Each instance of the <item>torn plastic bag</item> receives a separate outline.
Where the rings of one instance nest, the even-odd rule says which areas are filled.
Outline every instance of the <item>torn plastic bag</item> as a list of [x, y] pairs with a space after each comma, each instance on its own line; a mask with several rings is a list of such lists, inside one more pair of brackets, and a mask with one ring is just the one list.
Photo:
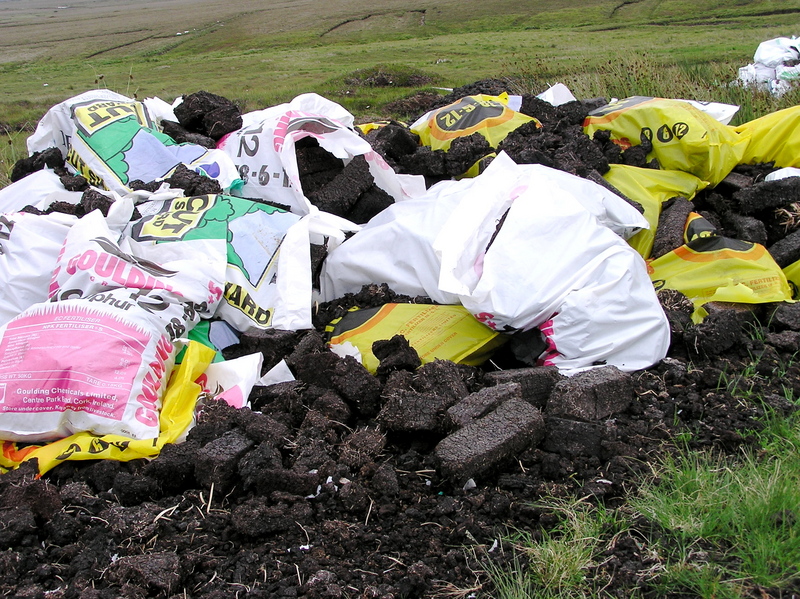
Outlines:
[[63, 244], [70, 229], [77, 221], [77, 217], [59, 213], [54, 213], [47, 215], [37, 215], [25, 213], [0, 214], [0, 289], [4, 290], [0, 296], [0, 325], [6, 324], [9, 320], [33, 305], [47, 300], [51, 276]]
[[64, 461], [109, 459], [119, 461], [156, 458], [165, 444], [175, 443], [184, 437], [193, 420], [196, 404], [201, 388], [196, 382], [210, 362], [214, 351], [197, 343], [190, 342], [184, 360], [174, 371], [164, 395], [159, 417], [158, 435], [157, 439], [137, 440], [121, 435], [109, 434], [99, 436], [86, 432], [77, 433], [45, 445], [23, 445], [10, 441], [4, 441], [0, 455], [0, 470], [12, 469], [29, 460], [37, 459], [38, 473], [42, 475]]
[[685, 101], [636, 96], [606, 105], [591, 112], [584, 122], [584, 130], [590, 137], [600, 130], [610, 131], [614, 142], [625, 148], [640, 144], [643, 138], [649, 140], [653, 148], [647, 159], [656, 158], [663, 169], [685, 171], [715, 186], [741, 161], [747, 146], [748, 137], [721, 123], [702, 110]]
[[702, 320], [703, 313], [697, 310], [704, 304], [712, 301], [747, 303], [779, 302], [792, 299], [792, 291], [784, 273], [765, 248], [761, 245], [720, 236], [712, 225], [699, 214], [692, 213], [687, 220], [684, 235], [686, 244], [650, 262], [648, 268], [655, 287], [678, 290], [689, 298], [697, 308], [693, 317], [696, 322]]
[[236, 408], [250, 407], [249, 396], [252, 389], [261, 376], [261, 369], [263, 361], [263, 356], [260, 352], [247, 355], [234, 359], [210, 364], [205, 371], [196, 381], [203, 389], [201, 403], [211, 399], [223, 400], [230, 405]]
[[71, 167], [95, 186], [115, 191], [123, 195], [130, 191], [129, 183], [134, 180], [147, 182], [168, 177], [179, 164], [215, 179], [226, 189], [238, 182], [238, 174], [230, 158], [220, 150], [209, 150], [196, 144], [178, 144], [168, 136], [158, 131], [144, 104], [106, 90], [95, 90], [78, 95], [51, 108], [40, 121], [35, 132], [28, 140], [28, 151], [32, 153], [52, 147], [59, 147]]
[[629, 243], [645, 258], [650, 257], [663, 202], [677, 196], [685, 197], [690, 200], [701, 190], [706, 187], [707, 183], [688, 173], [677, 171], [650, 169], [618, 164], [612, 164], [604, 177], [610, 184], [629, 198], [639, 203], [644, 209], [644, 215], [650, 227], [645, 228], [629, 239]]
[[[224, 195], [206, 195], [149, 201], [138, 205], [143, 218], [131, 224], [128, 231], [132, 238], [144, 244], [163, 244], [182, 240], [196, 244], [198, 253], [215, 254], [226, 264], [224, 299], [216, 314], [238, 330], [273, 328], [292, 330], [311, 328], [312, 283], [310, 253], [310, 240], [319, 217], [311, 216], [303, 217], [261, 202]], [[340, 229], [336, 231], [344, 239]]]
[[375, 184], [397, 201], [424, 193], [424, 178], [405, 175], [397, 175], [367, 141], [352, 130], [353, 117], [339, 105], [311, 92], [295, 97], [291, 102], [243, 115], [243, 128], [220, 139], [217, 147], [232, 159], [244, 185], [234, 193], [243, 197], [258, 198], [289, 206], [292, 212], [303, 215], [316, 211], [303, 192], [295, 149], [296, 142], [307, 137], [315, 139], [322, 148], [348, 164], [355, 156], [364, 156]]
[[0, 190], [0, 213], [16, 212], [30, 205], [43, 210], [50, 206], [54, 201], [66, 201], [72, 204], [77, 204], [82, 197], [83, 192], [70, 192], [65, 189], [58, 176], [51, 170], [47, 168], [32, 173]]
[[569, 373], [600, 364], [612, 364], [628, 371], [649, 367], [665, 356], [669, 342], [669, 326], [650, 281], [644, 261], [625, 241], [601, 224], [579, 201], [552, 181], [535, 180], [502, 152], [464, 195], [435, 240], [432, 248], [441, 257], [440, 289], [457, 295], [463, 305], [480, 321], [501, 332], [525, 331], [542, 325], [551, 350], [543, 361]]
[[776, 167], [800, 167], [800, 106], [795, 106], [771, 113], [738, 126], [734, 130], [750, 139], [741, 162], [745, 164], [754, 164], [770, 162], [774, 162]]
[[467, 96], [446, 106], [430, 111], [421, 117], [410, 126], [411, 131], [419, 135], [422, 144], [434, 150], [448, 150], [453, 139], [479, 133], [488, 141], [490, 146], [494, 148], [512, 131], [525, 123], [538, 121], [534, 118], [518, 112], [518, 96], [513, 103], [509, 94], [504, 93], [498, 96], [479, 95]]
[[357, 293], [363, 285], [386, 282], [397, 293], [413, 296], [424, 295], [441, 304], [459, 304], [456, 295], [442, 292], [438, 286], [439, 261], [432, 249], [432, 242], [458, 202], [460, 196], [477, 179], [464, 179], [460, 181], [444, 181], [433, 186], [426, 195], [394, 204], [375, 216], [358, 232], [338, 247], [330, 251], [323, 264], [320, 277], [321, 301], [331, 301], [349, 293]]
[[326, 329], [329, 335], [329, 342], [332, 347], [348, 342], [360, 350], [362, 364], [374, 375], [380, 363], [372, 352], [373, 342], [389, 339], [398, 334], [406, 338], [410, 346], [416, 350], [423, 365], [438, 358], [468, 365], [480, 365], [489, 358], [494, 350], [508, 339], [479, 322], [461, 305], [386, 304], [378, 308], [355, 310], [332, 322]]
[[[440, 262], [432, 246], [442, 227], [475, 181], [481, 180], [483, 174], [475, 178], [440, 182], [429, 189], [427, 194], [419, 198], [392, 205], [372, 219], [357, 233], [337, 248], [330, 251], [323, 265], [321, 276], [321, 301], [329, 301], [350, 293], [357, 293], [363, 285], [386, 282], [395, 292], [412, 296], [424, 295], [441, 304], [460, 304], [457, 295], [445, 291], [439, 287]], [[594, 182], [554, 169], [539, 165], [515, 165], [509, 170], [532, 187], [541, 184], [550, 183], [569, 193], [602, 223], [623, 236], [628, 236], [648, 224], [642, 215], [620, 197]]]
[[569, 102], [577, 100], [566, 85], [561, 83], [557, 83], [538, 95], [536, 97], [549, 103], [554, 106], [559, 106]]

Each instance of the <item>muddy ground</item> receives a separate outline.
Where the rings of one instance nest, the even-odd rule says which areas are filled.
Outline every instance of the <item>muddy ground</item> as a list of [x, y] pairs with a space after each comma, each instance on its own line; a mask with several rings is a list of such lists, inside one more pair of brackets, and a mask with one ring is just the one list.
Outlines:
[[[435, 449], [445, 432], [394, 432], [360, 411], [371, 396], [377, 403], [366, 410], [374, 414], [390, 399], [392, 385], [316, 349], [319, 339], [312, 331], [278, 335], [270, 343], [275, 354], [286, 354], [300, 373], [300, 382], [282, 384], [254, 398], [258, 412], [210, 402], [184, 444], [168, 446], [154, 462], [67, 462], [37, 480], [28, 466], [0, 478], [0, 573], [0, 593], [12, 597], [127, 598], [152, 597], [430, 597], [472, 587], [477, 597], [491, 596], [485, 560], [503, 563], [513, 555], [502, 539], [512, 528], [537, 535], [558, 525], [559, 513], [536, 505], [544, 497], [580, 498], [620, 507], [678, 435], [693, 448], [734, 453], [751, 442], [747, 432], [759, 429], [765, 409], [788, 411], [783, 384], [800, 394], [800, 371], [784, 348], [785, 338], [798, 338], [796, 312], [783, 307], [760, 342], [739, 313], [722, 312], [729, 349], [716, 357], [689, 351], [687, 334], [680, 336], [661, 365], [628, 376], [632, 399], [624, 410], [597, 421], [569, 421], [547, 415], [554, 410], [545, 405], [546, 434], [468, 483], [442, 476]], [[624, 597], [638, 586], [647, 598], [653, 563], [646, 536], [639, 532], [620, 536], [588, 577], [598, 578], [609, 596]], [[439, 362], [419, 370], [407, 387], [440, 395], [469, 393], [481, 389], [498, 372]], [[740, 384], [753, 399], [732, 395], [721, 382], [723, 373], [739, 372], [757, 356], [757, 375]], [[691, 329], [708, 341], [721, 332], [708, 323]], [[769, 589], [759, 589], [762, 597], [788, 596]], [[296, 346], [311, 353], [297, 355]]]
[[[663, 455], [680, 445], [732, 454], [751, 444], [766, 412], [790, 413], [796, 407], [786, 400], [787, 388], [800, 397], [800, 370], [793, 360], [800, 341], [800, 309], [797, 305], [715, 306], [701, 325], [690, 323], [691, 305], [677, 293], [660, 293], [674, 333], [668, 357], [649, 370], [624, 374], [609, 366], [575, 384], [551, 368], [528, 367], [504, 347], [481, 369], [438, 361], [420, 368], [398, 339], [387, 348], [381, 372], [374, 377], [352, 359], [341, 359], [326, 350], [322, 333], [325, 323], [349, 306], [420, 300], [395, 296], [386, 286], [376, 285], [332, 305], [320, 306], [317, 330], [252, 334], [225, 352], [229, 357], [261, 350], [267, 369], [285, 357], [298, 380], [253, 391], [251, 411], [210, 400], [184, 443], [168, 446], [153, 462], [66, 462], [37, 479], [33, 463], [0, 477], [0, 595], [24, 598], [136, 598], [319, 597], [333, 598], [492, 597], [486, 564], [510, 565], [515, 553], [505, 539], [510, 530], [526, 531], [537, 537], [559, 525], [559, 513], [541, 505], [546, 498], [581, 498], [613, 508], [623, 505]], [[573, 106], [551, 116], [538, 114], [546, 132], [522, 131], [505, 142], [508, 150], [591, 178], [609, 159], [624, 160], [602, 141], [570, 136], [589, 108]], [[627, 597], [637, 587], [645, 597], [654, 597], [655, 553], [647, 549], [658, 528], [641, 516], [633, 532], [606, 539], [608, 549], [587, 575], [610, 597]], [[725, 198], [713, 191], [696, 200], [707, 216], [733, 231], [735, 215], [720, 216]], [[386, 157], [398, 170], [442, 159], [408, 152]], [[458, 434], [485, 417], [487, 424], [475, 443], [461, 442]], [[753, 588], [753, 597], [787, 597], [787, 590]], [[499, 438], [520, 421], [523, 433], [504, 445]], [[464, 416], [466, 406], [483, 405], [482, 412]], [[735, 377], [751, 365], [748, 379]], [[448, 173], [420, 172], [433, 179]], [[372, 140], [380, 151], [389, 141]]]

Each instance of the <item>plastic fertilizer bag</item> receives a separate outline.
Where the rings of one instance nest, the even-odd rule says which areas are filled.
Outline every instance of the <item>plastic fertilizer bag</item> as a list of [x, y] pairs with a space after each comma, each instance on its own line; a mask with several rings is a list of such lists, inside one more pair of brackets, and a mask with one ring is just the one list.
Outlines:
[[136, 179], [146, 182], [168, 177], [179, 164], [184, 163], [191, 169], [218, 180], [222, 188], [228, 188], [238, 181], [238, 174], [230, 158], [219, 150], [209, 150], [196, 144], [178, 144], [168, 136], [158, 131], [144, 104], [106, 90], [97, 90], [81, 94], [52, 107], [39, 123], [36, 131], [28, 140], [29, 153], [53, 147], [59, 147], [70, 166], [93, 185], [123, 194], [131, 191], [129, 183]]
[[707, 183], [688, 173], [677, 171], [650, 169], [618, 164], [612, 164], [604, 177], [609, 183], [629, 198], [641, 204], [644, 209], [644, 216], [649, 224], [649, 228], [644, 228], [629, 239], [629, 243], [645, 258], [650, 257], [663, 202], [677, 196], [681, 196], [691, 200], [698, 192], [706, 187]]
[[13, 468], [25, 461], [36, 459], [40, 476], [64, 461], [107, 459], [121, 461], [155, 458], [164, 445], [180, 441], [185, 435], [188, 427], [192, 424], [196, 403], [201, 390], [198, 384], [193, 382], [206, 370], [214, 351], [197, 343], [190, 342], [184, 360], [174, 371], [164, 395], [159, 416], [159, 433], [156, 439], [135, 440], [123, 435], [109, 434], [99, 436], [86, 432], [79, 432], [44, 445], [19, 444], [12, 441], [5, 441], [0, 452], [0, 472]]
[[99, 211], [94, 211], [73, 225], [63, 245], [49, 286], [50, 303], [37, 304], [10, 321], [0, 332], [0, 438], [19, 441], [45, 441], [83, 431], [99, 434], [116, 434], [135, 439], [157, 438], [162, 394], [172, 368], [179, 342], [203, 315], [212, 315], [222, 295], [224, 263], [193, 254], [190, 248], [179, 243], [152, 247], [120, 246]]
[[143, 244], [162, 246], [178, 241], [191, 244], [196, 255], [213, 255], [226, 264], [224, 298], [216, 314], [241, 332], [254, 328], [302, 329], [311, 327], [311, 268], [308, 224], [300, 216], [264, 203], [225, 195], [204, 195], [146, 202], [138, 206], [143, 217], [130, 225], [129, 235]]
[[157, 314], [149, 302], [137, 302], [132, 290], [119, 288], [81, 298], [52, 303], [37, 304], [12, 320], [0, 332], [0, 438], [16, 441], [48, 441], [83, 431], [99, 434], [118, 434], [134, 439], [150, 439], [158, 436], [158, 419], [162, 393], [173, 365], [176, 348], [174, 341], [196, 322], [196, 313], [190, 319], [176, 296], [161, 295]]
[[329, 342], [332, 347], [349, 342], [359, 349], [363, 365], [374, 374], [379, 366], [379, 361], [372, 352], [372, 345], [376, 341], [389, 339], [398, 334], [403, 336], [417, 352], [423, 364], [440, 358], [467, 365], [478, 365], [486, 361], [495, 349], [508, 339], [479, 322], [461, 305], [386, 304], [379, 308], [355, 310], [332, 322], [327, 329], [330, 337]]
[[570, 374], [602, 362], [629, 371], [648, 367], [665, 356], [669, 343], [669, 326], [647, 274], [645, 262], [623, 239], [601, 224], [573, 195], [557, 186], [556, 181], [538, 180], [501, 153], [465, 195], [434, 241], [433, 248], [441, 258], [439, 289], [457, 295], [463, 305], [480, 321], [500, 332], [526, 331], [540, 326], [550, 350], [541, 360]]
[[538, 122], [535, 118], [522, 114], [511, 107], [508, 93], [498, 96], [478, 95], [465, 97], [447, 106], [428, 112], [411, 125], [410, 129], [419, 135], [421, 143], [435, 150], [448, 150], [453, 139], [468, 136], [477, 132], [485, 138], [494, 149], [511, 131], [528, 122]]
[[734, 130], [748, 138], [749, 142], [742, 158], [742, 164], [752, 164], [774, 162], [776, 167], [800, 167], [800, 106], [795, 106], [771, 113], [738, 126]]
[[289, 206], [292, 212], [303, 215], [318, 211], [308, 200], [302, 188], [294, 144], [305, 138], [315, 139], [319, 146], [347, 164], [356, 156], [364, 156], [376, 185], [396, 200], [402, 200], [425, 191], [422, 178], [396, 174], [370, 144], [353, 130], [353, 117], [341, 106], [316, 94], [308, 93], [296, 97], [291, 102], [243, 115], [243, 128], [220, 139], [218, 147], [232, 159], [244, 184], [235, 194], [245, 197], [258, 198]]
[[[792, 299], [792, 291], [785, 274], [762, 245], [720, 236], [709, 222], [698, 214], [692, 213], [687, 220], [684, 236], [686, 244], [650, 262], [648, 266], [651, 278], [657, 289], [665, 288], [678, 290], [692, 300], [696, 308], [713, 301], [748, 303], [780, 302]], [[702, 314], [696, 310], [694, 320], [702, 320]]]
[[47, 300], [51, 276], [63, 244], [70, 229], [78, 220], [75, 216], [58, 213], [47, 215], [36, 215], [25, 213], [0, 214], [0, 287], [3, 291], [0, 297], [0, 325], [5, 324], [12, 318], [33, 305]]
[[737, 164], [741, 163], [747, 146], [748, 137], [721, 123], [705, 112], [685, 101], [635, 96], [609, 104], [591, 112], [584, 122], [584, 131], [590, 136], [601, 130], [610, 131], [614, 142], [625, 148], [640, 144], [644, 137], [654, 146], [647, 159], [656, 158], [663, 169], [684, 171], [716, 186]]

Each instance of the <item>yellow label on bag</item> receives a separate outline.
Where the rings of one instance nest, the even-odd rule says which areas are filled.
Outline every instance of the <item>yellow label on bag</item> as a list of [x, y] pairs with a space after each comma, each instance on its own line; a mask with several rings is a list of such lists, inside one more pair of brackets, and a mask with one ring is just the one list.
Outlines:
[[716, 301], [738, 303], [762, 303], [792, 300], [792, 290], [784, 273], [762, 245], [724, 237], [717, 235], [712, 225], [698, 214], [692, 213], [688, 219], [685, 234], [686, 244], [648, 263], [648, 271], [656, 289], [667, 288], [679, 291], [688, 297], [697, 308], [708, 302]]
[[380, 362], [372, 352], [372, 346], [375, 341], [390, 339], [397, 334], [403, 335], [418, 354], [423, 364], [440, 358], [467, 365], [478, 365], [486, 361], [494, 350], [508, 339], [480, 322], [461, 305], [387, 304], [379, 308], [352, 311], [343, 317], [332, 322], [328, 328], [330, 335], [329, 344], [336, 345], [349, 342], [358, 348], [362, 355], [362, 363], [368, 371], [375, 373]]
[[433, 111], [426, 120], [411, 127], [412, 131], [420, 136], [420, 142], [434, 150], [448, 150], [453, 139], [479, 133], [488, 141], [490, 146], [494, 148], [512, 131], [521, 125], [532, 121], [538, 123], [536, 119], [513, 110], [507, 106], [509, 96], [504, 93], [499, 96], [477, 95], [465, 97], [451, 104]]
[[687, 102], [676, 100], [636, 96], [604, 106], [590, 113], [584, 122], [584, 130], [591, 138], [598, 129], [611, 131], [612, 140], [624, 149], [641, 143], [643, 137], [652, 143], [653, 149], [647, 158], [656, 158], [662, 169], [684, 171], [716, 186], [742, 160], [749, 140], [747, 135], [741, 135], [733, 128], [723, 124]]
[[661, 211], [662, 203], [676, 196], [681, 196], [691, 200], [698, 191], [706, 187], [707, 183], [688, 173], [677, 171], [649, 169], [625, 165], [613, 164], [604, 177], [609, 183], [629, 198], [641, 204], [644, 209], [644, 215], [650, 226], [650, 229], [644, 229], [629, 239], [628, 243], [644, 258], [650, 257]]

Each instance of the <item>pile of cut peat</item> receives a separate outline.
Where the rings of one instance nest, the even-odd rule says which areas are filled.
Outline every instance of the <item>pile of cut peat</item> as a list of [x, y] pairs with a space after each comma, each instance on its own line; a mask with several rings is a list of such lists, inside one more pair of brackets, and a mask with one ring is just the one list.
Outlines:
[[[550, 367], [527, 367], [502, 348], [482, 369], [438, 361], [422, 366], [400, 337], [380, 346], [381, 370], [374, 377], [352, 358], [340, 359], [325, 348], [323, 326], [351, 306], [375, 306], [391, 301], [421, 301], [396, 295], [380, 283], [318, 309], [317, 331], [266, 331], [247, 335], [226, 351], [226, 358], [261, 351], [265, 370], [285, 358], [298, 380], [258, 389], [251, 395], [252, 411], [209, 400], [184, 443], [167, 446], [153, 462], [66, 462], [38, 479], [31, 463], [0, 477], [0, 595], [24, 598], [339, 597], [383, 598], [449, 596], [492, 597], [486, 563], [509, 564], [514, 552], [502, 539], [513, 528], [537, 535], [558, 525], [559, 513], [540, 506], [546, 497], [579, 498], [618, 508], [652, 470], [648, 465], [673, 448], [677, 435], [693, 448], [733, 453], [750, 443], [766, 411], [790, 412], [785, 389], [800, 397], [800, 369], [792, 363], [800, 342], [800, 305], [709, 306], [709, 315], [699, 326], [690, 322], [691, 304], [675, 291], [659, 293], [673, 332], [668, 358], [649, 370], [627, 374], [606, 366], [567, 379]], [[588, 139], [579, 128], [590, 104], [578, 102], [554, 109], [526, 96], [522, 108], [546, 125], [540, 130], [518, 130], [502, 144], [515, 160], [542, 163], [594, 179], [612, 161], [643, 161], [644, 151], [621, 153], [602, 139]], [[780, 220], [779, 209], [790, 210], [800, 184], [771, 185], [757, 182], [770, 165], [739, 169], [724, 183], [696, 198], [694, 208], [735, 238], [754, 230], [764, 244], [791, 246], [793, 229]], [[657, 596], [648, 586], [654, 564], [645, 539], [622, 534], [589, 576], [602, 580], [608, 596], [626, 597], [637, 587], [646, 596]], [[464, 150], [463, 162], [405, 143], [405, 128], [393, 125], [368, 137], [397, 170], [445, 179], [482, 151]], [[755, 373], [737, 386], [750, 392], [733, 397], [725, 383], [754, 363]], [[493, 82], [482, 82], [453, 93], [496, 92]], [[785, 596], [775, 589], [758, 589], [761, 597]], [[669, 227], [664, 227], [656, 241], [668, 245]]]

